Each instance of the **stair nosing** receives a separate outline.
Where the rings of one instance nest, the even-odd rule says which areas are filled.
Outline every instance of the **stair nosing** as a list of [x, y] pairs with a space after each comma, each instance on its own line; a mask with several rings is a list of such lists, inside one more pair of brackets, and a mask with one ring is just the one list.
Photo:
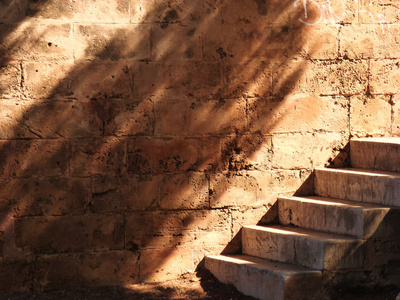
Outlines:
[[400, 174], [399, 172], [389, 171], [379, 170], [360, 168], [329, 168], [317, 167], [313, 170], [318, 171], [337, 173], [343, 173], [359, 175], [371, 176], [380, 177], [389, 177], [387, 178], [393, 177], [397, 179], [400, 179]]

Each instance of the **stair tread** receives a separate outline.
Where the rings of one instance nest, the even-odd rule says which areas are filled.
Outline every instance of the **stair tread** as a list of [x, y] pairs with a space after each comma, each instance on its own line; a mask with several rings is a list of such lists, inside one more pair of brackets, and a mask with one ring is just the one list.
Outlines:
[[370, 203], [361, 202], [341, 199], [333, 198], [318, 196], [306, 196], [302, 197], [294, 196], [289, 197], [279, 197], [279, 199], [285, 199], [292, 200], [309, 203], [320, 205], [345, 207], [349, 208], [364, 209], [386, 209], [390, 206], [386, 206]]
[[356, 138], [352, 139], [352, 141], [359, 142], [364, 142], [379, 143], [398, 144], [400, 145], [400, 138], [394, 137], [379, 137], [373, 138], [367, 137], [369, 138]]
[[300, 266], [292, 264], [280, 262], [248, 255], [244, 254], [231, 254], [229, 255], [210, 255], [206, 257], [210, 258], [217, 259], [232, 263], [246, 265], [259, 269], [267, 270], [282, 274], [286, 276], [289, 276], [293, 274], [300, 273], [321, 273], [321, 271]]
[[400, 173], [396, 172], [389, 171], [375, 170], [368, 169], [354, 168], [315, 168], [316, 171], [325, 171], [327, 172], [353, 174], [360, 175], [375, 176], [382, 177], [399, 178], [400, 180]]
[[247, 229], [258, 230], [278, 234], [282, 234], [287, 236], [298, 237], [302, 237], [315, 240], [328, 241], [334, 242], [351, 241], [359, 240], [358, 238], [346, 236], [340, 234], [323, 232], [300, 228], [296, 227], [281, 225], [270, 225], [266, 226], [260, 225], [247, 225], [242, 227]]

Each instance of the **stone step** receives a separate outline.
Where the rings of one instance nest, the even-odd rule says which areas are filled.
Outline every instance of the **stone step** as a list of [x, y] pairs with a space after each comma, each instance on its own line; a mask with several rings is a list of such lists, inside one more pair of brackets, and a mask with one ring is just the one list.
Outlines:
[[353, 167], [358, 168], [389, 171], [400, 172], [400, 138], [360, 138], [350, 140], [350, 153], [351, 163]]
[[376, 232], [391, 208], [376, 205], [345, 200], [314, 196], [306, 197], [282, 197], [278, 199], [279, 220], [282, 225], [293, 225], [301, 228], [332, 233], [347, 235], [366, 239]]
[[245, 255], [218, 255], [205, 257], [205, 267], [220, 281], [226, 284], [232, 284], [242, 293], [259, 299], [272, 300], [287, 300], [292, 299], [303, 300], [322, 299], [322, 272], [317, 270], [312, 270], [292, 265]]
[[249, 225], [242, 228], [242, 241], [243, 253], [249, 255], [297, 265], [309, 268], [321, 270], [324, 269], [334, 270], [363, 267], [363, 252], [366, 250], [362, 246], [363, 240], [337, 235], [319, 232], [293, 227], [279, 225], [273, 226], [267, 226]]
[[368, 203], [372, 203], [389, 206], [396, 206], [400, 207], [400, 173], [381, 171], [376, 171], [361, 169], [344, 169], [322, 168], [317, 168], [315, 171], [315, 179], [314, 184], [315, 194], [319, 196], [333, 198], [343, 199]]

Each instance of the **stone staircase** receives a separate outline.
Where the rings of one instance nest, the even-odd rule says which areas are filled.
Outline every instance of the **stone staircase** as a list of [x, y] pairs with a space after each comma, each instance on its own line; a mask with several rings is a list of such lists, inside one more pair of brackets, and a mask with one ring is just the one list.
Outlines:
[[307, 197], [283, 197], [278, 199], [279, 225], [252, 225], [242, 227], [242, 254], [209, 256], [205, 258], [205, 266], [222, 282], [234, 285], [241, 292], [259, 299], [277, 300], [286, 299], [337, 299], [337, 290], [358, 287], [369, 287], [393, 285], [400, 287], [400, 138], [363, 138], [350, 141], [350, 156], [352, 168], [346, 169], [320, 168], [314, 171], [314, 189], [315, 195]]

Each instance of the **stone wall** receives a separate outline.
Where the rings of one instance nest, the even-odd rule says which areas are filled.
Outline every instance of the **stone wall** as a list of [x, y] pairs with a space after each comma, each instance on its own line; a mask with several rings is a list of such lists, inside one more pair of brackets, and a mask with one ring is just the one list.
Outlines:
[[400, 104], [398, 92], [400, 84], [400, 13], [398, 0], [315, 0], [208, 0], [204, 1], [162, 0], [2, 0], [0, 4], [0, 208], [1, 271], [0, 290], [40, 290], [81, 286], [124, 284], [166, 280], [194, 270], [206, 254], [236, 249], [234, 239], [242, 225], [272, 219], [277, 195], [308, 192], [308, 179], [314, 167], [343, 164], [346, 160], [346, 146], [351, 136], [400, 136]]

